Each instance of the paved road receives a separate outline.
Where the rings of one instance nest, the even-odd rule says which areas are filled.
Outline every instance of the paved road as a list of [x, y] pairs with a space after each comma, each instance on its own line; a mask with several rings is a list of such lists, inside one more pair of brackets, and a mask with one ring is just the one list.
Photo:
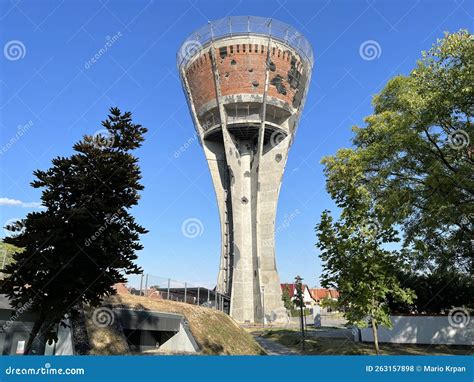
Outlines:
[[296, 351], [286, 347], [276, 342], [266, 339], [262, 337], [257, 334], [253, 334], [253, 335], [255, 339], [265, 351], [268, 355], [297, 355], [301, 354]]
[[306, 332], [309, 337], [313, 337], [334, 338], [343, 338], [347, 339], [354, 340], [354, 335], [352, 331], [352, 329], [320, 329], [316, 330], [309, 330]]

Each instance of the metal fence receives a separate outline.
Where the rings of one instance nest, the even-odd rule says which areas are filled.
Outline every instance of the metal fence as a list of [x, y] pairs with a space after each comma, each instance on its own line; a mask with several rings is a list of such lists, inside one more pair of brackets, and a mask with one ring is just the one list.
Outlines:
[[131, 294], [153, 298], [182, 302], [215, 309], [222, 311], [229, 314], [230, 308], [230, 298], [226, 295], [204, 286], [163, 277], [156, 276], [148, 274], [143, 274], [139, 275], [129, 275], [126, 287]]
[[[255, 35], [270, 36], [275, 39], [283, 42], [295, 49], [304, 57], [307, 59], [312, 67], [314, 62], [312, 48], [310, 43], [303, 35], [290, 25], [271, 18], [252, 16], [232, 16], [213, 21], [195, 31], [183, 42], [182, 47], [191, 45], [195, 47], [198, 45], [202, 47], [212, 40], [224, 37], [229, 37], [247, 35]], [[179, 49], [177, 57], [177, 63], [178, 67], [187, 63], [192, 57], [187, 49]]]

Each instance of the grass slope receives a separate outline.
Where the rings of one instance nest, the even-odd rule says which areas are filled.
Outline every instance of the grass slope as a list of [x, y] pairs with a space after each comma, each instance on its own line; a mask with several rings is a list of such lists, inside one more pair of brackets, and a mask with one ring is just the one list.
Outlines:
[[[227, 315], [219, 311], [189, 304], [165, 300], [157, 300], [131, 295], [114, 295], [104, 301], [104, 305], [112, 307], [175, 313], [183, 315], [189, 324], [190, 329], [201, 350], [201, 354], [219, 355], [223, 354], [232, 355], [255, 355], [266, 354], [251, 335], [241, 328]], [[129, 350], [119, 326], [115, 325], [103, 328], [96, 327], [92, 322], [93, 309], [87, 309], [86, 314], [86, 325], [92, 350], [90, 354], [128, 354]]]

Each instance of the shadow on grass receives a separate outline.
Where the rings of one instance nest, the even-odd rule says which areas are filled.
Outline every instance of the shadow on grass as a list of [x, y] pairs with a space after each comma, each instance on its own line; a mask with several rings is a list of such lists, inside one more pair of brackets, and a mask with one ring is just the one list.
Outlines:
[[[336, 338], [313, 338], [306, 338], [305, 344], [306, 350], [303, 354], [312, 355], [375, 355], [374, 343], [356, 342], [350, 339]], [[471, 347], [465, 346], [428, 345], [400, 344], [380, 343], [381, 355], [473, 355], [474, 351]], [[272, 340], [292, 349], [300, 351], [302, 347], [302, 338], [299, 331], [282, 329], [283, 330], [271, 330], [259, 333], [263, 337]]]

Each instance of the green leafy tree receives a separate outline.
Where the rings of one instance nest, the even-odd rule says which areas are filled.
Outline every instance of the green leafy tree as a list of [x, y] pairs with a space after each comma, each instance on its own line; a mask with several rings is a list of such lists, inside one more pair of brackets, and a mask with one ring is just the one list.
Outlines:
[[472, 275], [474, 260], [474, 131], [472, 123], [474, 108], [474, 51], [473, 36], [464, 29], [456, 33], [447, 34], [423, 54], [415, 69], [408, 75], [397, 76], [390, 80], [382, 91], [373, 98], [374, 113], [365, 119], [366, 127], [354, 127], [353, 148], [339, 150], [336, 155], [324, 158], [325, 171], [327, 178], [327, 189], [340, 208], [347, 209], [357, 206], [357, 190], [362, 187], [373, 203], [372, 210], [383, 226], [393, 226], [401, 228], [403, 250], [413, 261], [413, 269], [448, 272], [455, 270]]
[[0, 279], [4, 278], [3, 270], [5, 266], [12, 262], [14, 253], [17, 252], [21, 251], [21, 249], [14, 246], [10, 244], [5, 243], [2, 241], [0, 241], [0, 265], [1, 269], [0, 274]]
[[135, 252], [143, 248], [139, 241], [139, 236], [148, 232], [137, 223], [129, 211], [139, 201], [139, 193], [143, 188], [138, 160], [132, 153], [144, 140], [145, 128], [132, 122], [130, 112], [121, 113], [119, 109], [111, 108], [109, 117], [103, 123], [104, 133], [93, 136], [86, 136], [73, 147], [75, 153], [69, 157], [58, 157], [52, 160], [52, 167], [45, 171], [34, 171], [36, 179], [32, 183], [32, 187], [43, 189], [41, 198], [45, 211], [29, 213], [19, 226], [9, 227], [13, 234], [4, 241], [24, 249], [13, 254], [13, 262], [3, 270], [7, 277], [0, 287], [2, 293], [7, 294], [15, 308], [29, 303], [31, 313], [36, 313], [37, 317], [24, 353], [30, 354], [34, 340], [38, 335], [51, 341], [57, 341], [55, 330], [58, 324], [63, 324], [66, 317], [74, 317], [81, 303], [99, 305], [103, 297], [114, 294], [113, 284], [127, 281], [125, 275], [140, 273], [141, 269], [134, 262], [137, 257]]
[[286, 309], [291, 312], [292, 311], [295, 309], [295, 305], [291, 295], [290, 294], [289, 286], [285, 285], [283, 288], [282, 293], [282, 300]]
[[321, 307], [326, 308], [328, 308], [332, 310], [337, 310], [339, 307], [337, 300], [333, 300], [333, 299], [327, 296], [323, 298], [320, 303]]
[[344, 215], [340, 220], [335, 222], [328, 211], [324, 211], [320, 222], [316, 228], [318, 239], [317, 245], [321, 251], [320, 256], [323, 262], [322, 285], [327, 288], [337, 288], [340, 294], [338, 301], [332, 303], [337, 307], [345, 307], [344, 314], [349, 323], [366, 328], [369, 322], [372, 326], [375, 351], [379, 355], [378, 334], [378, 328], [381, 324], [391, 329], [390, 311], [388, 303], [389, 299], [400, 302], [411, 303], [413, 298], [411, 290], [402, 288], [395, 274], [401, 264], [397, 253], [383, 249], [383, 244], [396, 240], [392, 229], [378, 229], [375, 223], [362, 219], [363, 214], [352, 213]]

